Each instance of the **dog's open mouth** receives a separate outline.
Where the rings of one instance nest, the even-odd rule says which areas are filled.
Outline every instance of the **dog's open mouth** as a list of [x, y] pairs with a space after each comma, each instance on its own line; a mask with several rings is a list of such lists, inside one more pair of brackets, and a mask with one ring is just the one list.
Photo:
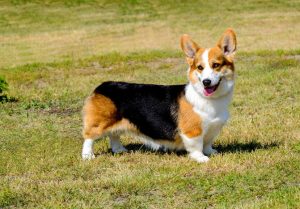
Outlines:
[[221, 81], [221, 78], [218, 83], [216, 85], [207, 87], [204, 88], [204, 95], [207, 96], [211, 96], [217, 89]]

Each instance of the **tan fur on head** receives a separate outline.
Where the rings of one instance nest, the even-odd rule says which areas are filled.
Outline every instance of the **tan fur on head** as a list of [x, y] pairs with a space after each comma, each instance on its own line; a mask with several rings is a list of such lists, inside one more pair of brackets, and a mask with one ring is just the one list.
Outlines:
[[[222, 50], [221, 51], [227, 59], [231, 62], [233, 62], [233, 58], [235, 53], [237, 44], [236, 35], [233, 29], [229, 28], [225, 30], [225, 31], [215, 46]], [[185, 53], [188, 64], [191, 65], [193, 64], [193, 61], [196, 56], [197, 52], [201, 49], [204, 50], [195, 42], [194, 42], [188, 34], [183, 34], [181, 37], [180, 44], [183, 51]]]
[[[233, 61], [236, 49], [237, 42], [236, 39], [236, 35], [234, 31], [230, 28], [228, 28], [221, 37], [217, 43], [214, 47], [209, 49], [208, 60], [209, 58], [209, 64], [211, 68], [215, 71], [219, 71], [226, 75], [230, 75], [227, 79], [232, 79], [234, 68]], [[206, 49], [200, 47], [196, 42], [192, 40], [190, 36], [186, 34], [181, 36], [180, 44], [182, 49], [186, 56], [186, 60], [189, 65], [188, 77], [191, 82], [194, 83], [198, 82], [198, 78], [195, 75], [195, 71], [201, 72], [198, 67], [204, 66], [204, 62], [202, 58], [202, 55]], [[219, 65], [218, 67], [214, 67], [215, 63]]]

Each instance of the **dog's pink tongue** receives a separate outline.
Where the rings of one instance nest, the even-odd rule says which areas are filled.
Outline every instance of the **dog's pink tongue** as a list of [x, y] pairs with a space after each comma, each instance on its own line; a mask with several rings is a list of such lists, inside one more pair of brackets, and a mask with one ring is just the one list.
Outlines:
[[207, 87], [209, 88], [205, 88], [204, 91], [205, 96], [210, 96], [214, 91], [214, 87]]

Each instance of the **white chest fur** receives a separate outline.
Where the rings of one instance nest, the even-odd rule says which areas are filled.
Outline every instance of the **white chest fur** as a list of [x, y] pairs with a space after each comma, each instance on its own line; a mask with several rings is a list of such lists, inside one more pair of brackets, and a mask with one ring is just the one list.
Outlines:
[[222, 127], [229, 118], [229, 114], [228, 107], [232, 97], [232, 91], [228, 94], [218, 98], [206, 98], [198, 94], [190, 83], [186, 88], [186, 97], [189, 102], [193, 105], [193, 110], [198, 114], [201, 119], [202, 123], [202, 128], [204, 136], [204, 141], [206, 137], [208, 141], [211, 138], [215, 137], [220, 131]]

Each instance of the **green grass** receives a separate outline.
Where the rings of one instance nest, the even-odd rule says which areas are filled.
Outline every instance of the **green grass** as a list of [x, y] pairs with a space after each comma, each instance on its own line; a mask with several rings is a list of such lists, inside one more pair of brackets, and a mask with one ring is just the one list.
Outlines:
[[[0, 74], [9, 84], [8, 96], [15, 99], [0, 104], [0, 208], [281, 208], [300, 208], [300, 133], [299, 129], [300, 113], [300, 49], [295, 45], [299, 32], [299, 1], [250, 1], [243, 4], [230, 1], [203, 3], [188, 1], [182, 4], [139, 1], [115, 2], [111, 3], [96, 1], [48, 1], [44, 4], [37, 1], [2, 1], [0, 8], [1, 59]], [[214, 146], [221, 152], [205, 164], [198, 164], [183, 154], [155, 152], [143, 148], [139, 143], [128, 136], [123, 136], [123, 143], [132, 151], [119, 155], [111, 155], [107, 140], [98, 141], [95, 146], [97, 158], [89, 162], [83, 162], [80, 155], [82, 146], [81, 127], [81, 109], [85, 98], [100, 83], [107, 80], [163, 84], [186, 83], [186, 65], [183, 54], [179, 49], [178, 39], [181, 33], [192, 33], [197, 41], [208, 46], [216, 41], [229, 22], [238, 32], [239, 50], [236, 60], [237, 80], [233, 102], [230, 108], [231, 117]], [[77, 38], [81, 41], [77, 45], [69, 42], [69, 35], [75, 34], [70, 29], [85, 31]], [[143, 27], [154, 28], [151, 35], [143, 37], [145, 31]], [[82, 47], [97, 45], [92, 51], [82, 51]], [[167, 39], [159, 36], [159, 32], [165, 32]], [[96, 31], [93, 38], [88, 38], [91, 31]], [[273, 34], [264, 37], [266, 30]], [[295, 25], [292, 31], [287, 29], [291, 25]], [[198, 16], [190, 15], [192, 9]], [[206, 23], [198, 22], [205, 17]], [[35, 45], [39, 39], [42, 45]], [[112, 49], [104, 44], [112, 44]]]
[[[11, 85], [10, 95], [19, 99], [19, 102], [2, 104], [1, 112], [0, 134], [1, 156], [0, 163], [1, 185], [0, 202], [2, 206], [33, 207], [125, 207], [167, 208], [182, 207], [188, 208], [209, 207], [246, 207], [250, 208], [281, 207], [299, 208], [299, 132], [298, 125], [300, 109], [299, 104], [299, 61], [294, 51], [276, 52], [242, 53], [238, 56], [237, 69], [239, 75], [231, 111], [232, 117], [215, 145], [222, 153], [213, 157], [209, 163], [201, 165], [190, 160], [184, 155], [178, 156], [174, 153], [158, 153], [136, 148], [127, 154], [113, 156], [108, 150], [107, 141], [99, 141], [96, 145], [97, 158], [90, 162], [81, 162], [80, 155], [82, 142], [81, 135], [81, 119], [80, 112], [84, 99], [95, 86], [104, 80], [122, 80], [134, 82], [174, 84], [186, 82], [185, 63], [182, 55], [176, 52], [160, 51], [122, 55], [117, 53], [78, 61], [49, 64], [35, 64], [1, 70]], [[127, 145], [136, 142], [125, 136], [123, 142]]]

